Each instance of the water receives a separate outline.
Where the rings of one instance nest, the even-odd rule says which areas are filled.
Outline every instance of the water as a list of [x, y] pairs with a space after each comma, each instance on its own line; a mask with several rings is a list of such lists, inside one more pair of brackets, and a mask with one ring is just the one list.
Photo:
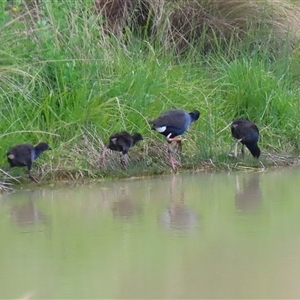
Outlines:
[[300, 168], [294, 168], [260, 173], [244, 173], [188, 174], [149, 179], [114, 181], [108, 181], [90, 186], [72, 187], [39, 188], [35, 190], [22, 190], [0, 198], [0, 298], [59, 299], [77, 299], [108, 298], [112, 299], [179, 298], [265, 298], [300, 298]]

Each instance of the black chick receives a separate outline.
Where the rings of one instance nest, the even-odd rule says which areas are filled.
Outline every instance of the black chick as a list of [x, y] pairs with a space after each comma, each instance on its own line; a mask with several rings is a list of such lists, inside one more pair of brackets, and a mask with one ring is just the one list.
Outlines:
[[26, 143], [17, 145], [8, 150], [7, 155], [7, 159], [10, 165], [10, 168], [15, 167], [22, 167], [26, 166], [28, 168], [29, 176], [30, 179], [35, 182], [38, 183], [38, 182], [31, 174], [31, 169], [33, 161], [39, 157], [44, 151], [48, 150], [52, 150], [50, 146], [46, 143], [45, 142], [41, 142], [36, 146]]

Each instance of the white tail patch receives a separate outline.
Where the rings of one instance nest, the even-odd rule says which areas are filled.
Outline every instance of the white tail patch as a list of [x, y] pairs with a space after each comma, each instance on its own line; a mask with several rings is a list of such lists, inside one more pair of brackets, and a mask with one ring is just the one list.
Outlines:
[[111, 138], [111, 142], [114, 144], [116, 144], [117, 138]]
[[7, 157], [10, 159], [14, 159], [15, 157], [15, 155], [13, 154], [9, 154]]
[[167, 127], [165, 126], [161, 126], [163, 127], [158, 127], [154, 128], [157, 129], [155, 130], [161, 133], [165, 131]]

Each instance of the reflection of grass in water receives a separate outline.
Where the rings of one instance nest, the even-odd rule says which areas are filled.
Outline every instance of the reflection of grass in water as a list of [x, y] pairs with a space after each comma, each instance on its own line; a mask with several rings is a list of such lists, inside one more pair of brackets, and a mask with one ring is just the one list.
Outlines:
[[[143, 298], [147, 295], [151, 298], [162, 298], [167, 295], [174, 299], [177, 292], [182, 292], [191, 298], [198, 292], [198, 298], [205, 292], [214, 291], [208, 281], [214, 282], [217, 271], [229, 285], [232, 280], [227, 281], [228, 274], [254, 274], [258, 286], [268, 273], [268, 262], [278, 262], [279, 248], [284, 257], [297, 251], [294, 242], [298, 243], [299, 209], [297, 175], [287, 172], [283, 174], [269, 172], [260, 174], [260, 187], [262, 194], [260, 209], [254, 214], [240, 215], [235, 208], [236, 181], [234, 176], [219, 173], [175, 176], [178, 180], [174, 182], [174, 201], [180, 201], [181, 196], [180, 192], [184, 188], [185, 204], [201, 217], [202, 227], [193, 229], [193, 234], [177, 235], [168, 230], [163, 230], [158, 222], [158, 218], [170, 203], [169, 187], [172, 179], [167, 176], [148, 181], [138, 180], [106, 181], [93, 187], [84, 186], [79, 189], [58, 190], [48, 189], [36, 194], [33, 200], [38, 207], [49, 219], [49, 230], [20, 236], [5, 216], [5, 210], [1, 209], [1, 228], [7, 228], [3, 233], [4, 244], [1, 250], [1, 259], [5, 259], [8, 264], [1, 263], [3, 273], [11, 283], [11, 291], [21, 296], [28, 287], [39, 286], [32, 298], [66, 298], [65, 294], [85, 298], [119, 298], [122, 293], [124, 298]], [[137, 214], [126, 222], [114, 217], [112, 210], [114, 202], [126, 196], [133, 203], [144, 207], [142, 214]], [[238, 173], [241, 177], [241, 187], [251, 178], [254, 174]], [[237, 283], [248, 291], [249, 279]], [[222, 283], [218, 289], [219, 293], [228, 291]], [[203, 278], [205, 285], [199, 287], [199, 278]], [[189, 279], [191, 286], [186, 284], [182, 278]], [[147, 278], [151, 285], [142, 285]], [[183, 284], [177, 284], [174, 289], [174, 280]], [[290, 240], [293, 248], [288, 248]], [[19, 193], [21, 199], [26, 195]], [[270, 272], [274, 272], [273, 263]], [[9, 200], [15, 202], [16, 197]], [[254, 266], [259, 266], [259, 272]], [[240, 263], [236, 264], [237, 257]]]

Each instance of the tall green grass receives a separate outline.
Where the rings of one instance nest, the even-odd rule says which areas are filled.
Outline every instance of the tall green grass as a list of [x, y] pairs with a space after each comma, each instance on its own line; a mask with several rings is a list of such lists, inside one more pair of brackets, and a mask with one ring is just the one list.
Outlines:
[[[159, 173], [169, 170], [163, 137], [152, 131], [147, 122], [165, 110], [178, 107], [187, 110], [200, 109], [201, 117], [185, 135], [187, 139], [184, 146], [183, 168], [200, 168], [208, 162], [215, 164], [233, 164], [227, 156], [233, 143], [228, 125], [236, 117], [247, 117], [256, 122], [261, 131], [260, 143], [265, 157], [272, 152], [290, 154], [299, 151], [299, 99], [300, 53], [295, 34], [280, 25], [276, 30], [268, 28], [249, 30], [243, 38], [234, 35], [221, 42], [214, 27], [193, 43], [189, 43], [184, 52], [178, 51], [178, 44], [166, 39], [161, 43], [157, 37], [164, 37], [163, 27], [157, 27], [155, 36], [140, 35], [126, 26], [119, 36], [113, 32], [107, 34], [104, 15], [94, 13], [92, 3], [84, 0], [43, 1], [37, 14], [33, 16], [28, 7], [22, 3], [14, 9], [8, 0], [1, 13], [0, 78], [0, 135], [1, 165], [5, 165], [5, 152], [11, 146], [25, 141], [35, 143], [45, 140], [55, 149], [38, 160], [41, 172], [51, 178], [69, 178], [130, 175]], [[104, 168], [99, 162], [100, 153], [110, 134], [120, 130], [137, 131], [144, 135], [145, 140], [131, 151], [131, 165], [127, 171], [121, 170], [117, 155], [112, 154], [109, 165]], [[300, 29], [300, 22], [294, 22], [293, 27]], [[281, 2], [277, 0], [276, 5], [281, 9]], [[209, 37], [210, 43], [209, 50], [206, 43]]]

